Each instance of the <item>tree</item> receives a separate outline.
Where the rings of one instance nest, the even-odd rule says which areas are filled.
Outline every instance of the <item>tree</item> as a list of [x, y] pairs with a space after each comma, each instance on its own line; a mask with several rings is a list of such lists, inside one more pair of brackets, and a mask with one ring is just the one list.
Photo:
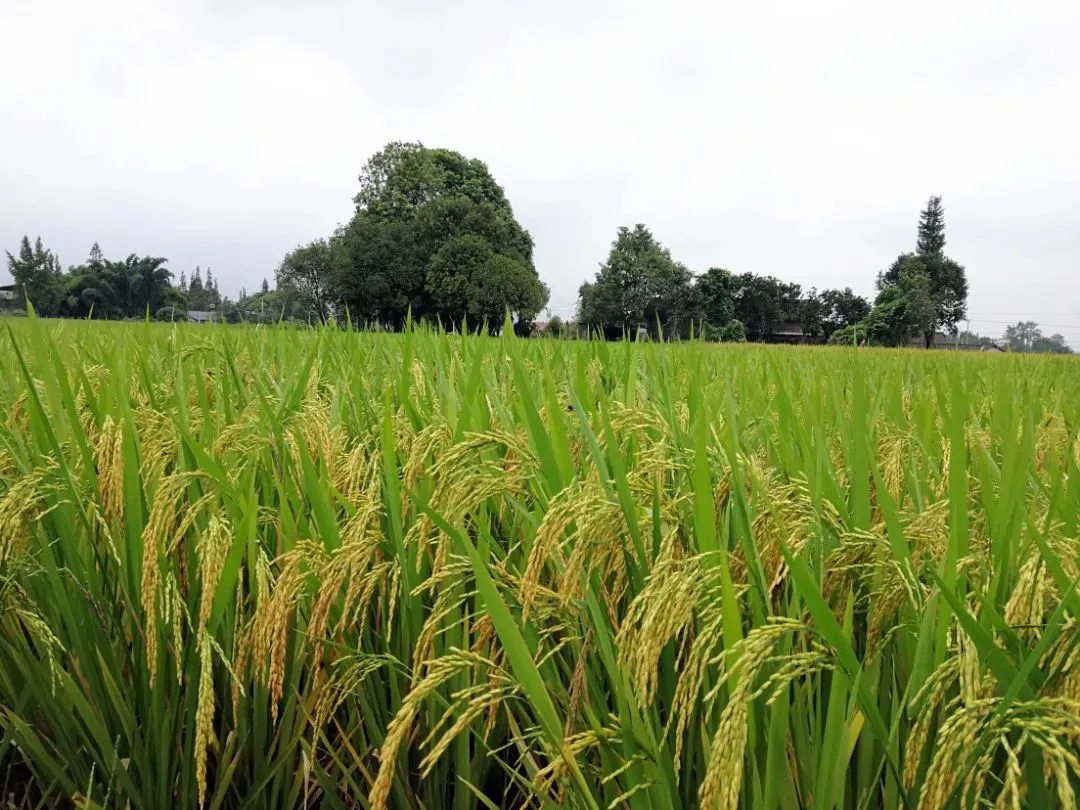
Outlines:
[[715, 267], [709, 269], [695, 280], [695, 298], [699, 316], [704, 323], [715, 328], [722, 328], [735, 318], [735, 306], [733, 292], [735, 284], [733, 275], [725, 269]]
[[867, 320], [867, 335], [870, 342], [878, 345], [891, 346], [906, 346], [914, 337], [925, 334], [928, 328], [932, 330], [936, 312], [931, 280], [924, 270], [922, 264], [915, 258], [901, 266], [897, 283], [883, 288], [876, 299], [874, 307]]
[[546, 331], [548, 335], [557, 338], [563, 337], [566, 327], [562, 319], [559, 315], [553, 315], [548, 322]]
[[944, 212], [941, 196], [931, 196], [926, 207], [920, 214], [917, 239], [917, 253], [922, 256], [935, 255], [943, 255], [946, 242]]
[[592, 328], [601, 329], [609, 338], [633, 332], [642, 326], [654, 333], [658, 323], [665, 335], [680, 335], [688, 333], [694, 310], [692, 304], [692, 276], [686, 267], [672, 258], [669, 250], [663, 247], [642, 223], [633, 228], [619, 227], [606, 263], [602, 265], [593, 282], [582, 285], [579, 291], [579, 320]]
[[902, 268], [918, 262], [929, 280], [931, 296], [934, 302], [935, 316], [932, 322], [923, 333], [926, 348], [932, 346], [935, 330], [940, 329], [955, 334], [957, 325], [966, 315], [968, 288], [965, 268], [944, 254], [945, 238], [944, 212], [940, 197], [931, 197], [926, 207], [920, 214], [916, 254], [902, 254], [887, 271], [878, 276], [878, 290], [897, 284]]
[[[360, 175], [360, 189], [355, 197], [356, 212], [351, 222], [331, 238], [333, 252], [331, 281], [334, 300], [342, 302], [356, 318], [400, 327], [410, 310], [415, 318], [438, 317], [456, 323], [470, 312], [501, 313], [514, 311], [520, 329], [525, 329], [547, 301], [547, 288], [541, 283], [533, 265], [531, 236], [516, 220], [504, 192], [483, 162], [446, 149], [429, 149], [418, 143], [394, 142], [369, 159]], [[479, 266], [469, 265], [455, 275], [445, 257], [465, 249], [462, 243], [447, 247], [463, 236], [485, 241], [491, 254]], [[470, 240], [470, 252], [478, 246]]]
[[326, 323], [333, 310], [331, 279], [332, 269], [332, 254], [330, 244], [324, 239], [319, 239], [298, 247], [284, 258], [277, 272], [278, 286], [286, 285], [294, 289], [305, 299], [310, 302], [321, 323]]
[[200, 266], [197, 265], [190, 280], [187, 292], [189, 303], [192, 309], [204, 311], [209, 310], [212, 303], [210, 300], [209, 295], [203, 284]]
[[265, 277], [262, 281], [261, 291], [264, 295], [270, 291], [268, 281]]
[[63, 298], [63, 276], [58, 259], [52, 252], [44, 247], [40, 235], [31, 246], [28, 236], [24, 236], [20, 244], [18, 256], [6, 252], [9, 271], [12, 276], [17, 293], [23, 306], [29, 301], [38, 315], [45, 316], [54, 316], [59, 314]]
[[1016, 324], [1006, 328], [1003, 339], [1010, 350], [1018, 352], [1030, 352], [1035, 343], [1042, 335], [1037, 323], [1033, 321], [1021, 321]]
[[1073, 351], [1062, 335], [1056, 333], [1048, 337], [1044, 336], [1035, 340], [1032, 347], [1032, 351], [1036, 353], [1063, 354], [1072, 354]]
[[456, 237], [445, 243], [428, 265], [428, 284], [434, 298], [438, 313], [447, 325], [460, 326], [466, 319], [477, 329], [486, 322], [492, 330], [500, 327], [508, 310], [515, 315], [524, 311], [533, 316], [543, 305], [546, 295], [539, 292], [526, 268], [518, 262], [502, 254], [495, 253], [489, 242], [478, 236], [467, 235]]
[[735, 306], [735, 316], [744, 326], [748, 341], [761, 341], [767, 339], [784, 322], [802, 322], [802, 297], [800, 285], [782, 282], [772, 276], [761, 276], [751, 273], [745, 273], [734, 276], [733, 298]]
[[827, 313], [827, 305], [822, 297], [815, 288], [812, 288], [800, 298], [798, 310], [798, 320], [803, 330], [803, 334], [808, 337], [827, 337], [825, 329], [825, 321]]
[[707, 323], [705, 334], [706, 339], [722, 342], [737, 342], [741, 343], [746, 341], [746, 334], [742, 323], [736, 319], [731, 319], [725, 325], [718, 327], [713, 327]]
[[1048, 337], [1044, 335], [1036, 322], [1032, 321], [1021, 321], [1016, 324], [1006, 328], [1003, 339], [1010, 351], [1028, 353], [1072, 354], [1072, 350], [1067, 343], [1062, 335], [1056, 334]]
[[205, 285], [205, 289], [209, 297], [211, 305], [217, 305], [220, 301], [220, 296], [217, 285], [212, 272], [212, 268], [208, 266], [206, 273]]
[[164, 305], [171, 285], [172, 272], [163, 266], [168, 262], [164, 257], [139, 257], [132, 253], [124, 262], [124, 269], [131, 280], [129, 288], [131, 292], [131, 306], [127, 314], [131, 316], [139, 316], [148, 311], [152, 314]]
[[410, 228], [407, 224], [381, 221], [366, 214], [357, 214], [348, 226], [339, 230], [332, 239], [332, 275], [331, 284], [335, 296], [349, 311], [353, 320], [398, 328], [403, 325], [409, 310], [419, 319], [433, 311], [426, 285], [426, 262], [421, 263], [409, 238]]
[[865, 319], [871, 311], [871, 305], [865, 298], [854, 293], [851, 288], [847, 287], [843, 289], [828, 289], [821, 292], [819, 296], [824, 308], [821, 324], [824, 337], [829, 338], [837, 331], [853, 325]]
[[98, 244], [94, 243], [85, 263], [71, 268], [63, 278], [64, 293], [60, 314], [67, 317], [124, 318], [143, 318], [148, 311], [153, 317], [166, 305], [167, 299], [175, 306], [177, 299], [170, 296], [172, 273], [164, 266], [168, 261], [160, 257], [142, 257], [132, 254], [122, 261], [105, 259]]
[[845, 326], [838, 329], [831, 334], [826, 342], [830, 345], [847, 346], [858, 346], [865, 345], [868, 341], [868, 319], [864, 319]]

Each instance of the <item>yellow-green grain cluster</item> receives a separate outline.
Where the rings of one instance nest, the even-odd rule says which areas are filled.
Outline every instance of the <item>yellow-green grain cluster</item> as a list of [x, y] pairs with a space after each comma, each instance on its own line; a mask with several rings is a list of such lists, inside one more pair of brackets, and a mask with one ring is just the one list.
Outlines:
[[16, 808], [585, 808], [1076, 808], [1080, 779], [1080, 364], [1069, 358], [674, 344], [618, 344], [449, 336], [418, 328], [401, 335], [279, 329], [26, 321], [2, 323], [0, 385], [0, 800]]

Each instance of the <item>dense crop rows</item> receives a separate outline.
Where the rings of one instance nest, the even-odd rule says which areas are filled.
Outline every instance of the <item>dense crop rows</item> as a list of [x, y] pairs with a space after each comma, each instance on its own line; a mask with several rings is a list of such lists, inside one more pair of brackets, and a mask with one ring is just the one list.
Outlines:
[[1080, 665], [1077, 525], [1080, 508], [1080, 366], [1070, 360], [816, 349], [581, 343], [493, 338], [22, 321], [5, 328], [0, 395], [0, 789], [19, 806], [147, 808], [492, 808], [497, 807], [656, 808], [1072, 807], [1080, 773]]

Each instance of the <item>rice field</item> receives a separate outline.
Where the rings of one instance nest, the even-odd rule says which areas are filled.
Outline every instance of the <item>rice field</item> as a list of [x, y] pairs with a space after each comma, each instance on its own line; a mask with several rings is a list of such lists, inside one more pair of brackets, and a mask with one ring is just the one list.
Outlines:
[[0, 794], [11, 808], [628, 808], [1075, 808], [1080, 779], [1080, 532], [1080, 364], [1067, 358], [808, 348], [600, 343], [448, 336], [417, 329], [405, 335], [22, 320], [0, 325]]

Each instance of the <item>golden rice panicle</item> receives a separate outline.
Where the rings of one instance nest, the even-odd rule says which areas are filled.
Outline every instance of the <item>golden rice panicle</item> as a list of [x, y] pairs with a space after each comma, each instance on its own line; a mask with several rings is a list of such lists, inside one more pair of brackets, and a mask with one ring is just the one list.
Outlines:
[[467, 614], [462, 607], [474, 594], [465, 588], [471, 573], [471, 565], [466, 561], [457, 561], [446, 565], [414, 590], [411, 596], [416, 599], [425, 591], [437, 591], [436, 598], [415, 642], [412, 663], [414, 676], [414, 680], [418, 677], [424, 663], [435, 655], [435, 637], [452, 629], [447, 623], [448, 618], [455, 612], [462, 611], [457, 623], [466, 620]]
[[210, 516], [207, 528], [200, 536], [196, 546], [200, 567], [201, 594], [197, 629], [200, 634], [206, 631], [224, 564], [230, 548], [232, 539], [231, 527], [222, 513], [215, 513]]
[[577, 484], [562, 490], [552, 498], [538, 528], [522, 575], [519, 596], [519, 601], [522, 607], [523, 621], [527, 620], [542, 582], [544, 571], [551, 561], [561, 559], [560, 548], [563, 537], [578, 516], [580, 501], [586, 496], [581, 484]]
[[97, 438], [97, 461], [100, 496], [106, 519], [114, 523], [122, 522], [124, 514], [123, 422], [114, 420], [110, 413], [105, 419]]
[[653, 703], [659, 683], [659, 663], [663, 649], [672, 641], [685, 641], [693, 629], [695, 619], [708, 615], [717, 610], [718, 603], [708, 598], [712, 584], [709, 574], [709, 560], [702, 554], [682, 560], [664, 560], [659, 562], [650, 574], [643, 589], [631, 603], [622, 622], [616, 640], [619, 667], [628, 674], [643, 705]]
[[722, 685], [734, 681], [727, 704], [722, 711], [712, 741], [712, 749], [698, 793], [701, 807], [722, 810], [737, 810], [742, 786], [747, 730], [748, 707], [755, 693], [754, 683], [762, 667], [769, 662], [776, 644], [783, 635], [806, 630], [797, 620], [774, 616], [769, 623], [755, 628], [725, 655], [729, 665], [713, 691], [718, 691]]
[[457, 673], [471, 669], [485, 660], [471, 653], [457, 651], [427, 663], [425, 674], [408, 693], [387, 729], [383, 744], [379, 751], [379, 769], [368, 797], [368, 801], [373, 810], [387, 810], [387, 803], [392, 785], [397, 756], [402, 744], [411, 731], [413, 724], [423, 702], [437, 689]]
[[944, 706], [946, 697], [959, 680], [961, 667], [960, 659], [956, 656], [947, 658], [930, 676], [912, 702], [918, 709], [917, 719], [907, 738], [905, 749], [904, 772], [904, 783], [907, 790], [913, 788], [917, 779], [922, 756], [927, 750], [934, 719], [940, 709]]
[[190, 482], [192, 475], [178, 473], [162, 479], [155, 493], [148, 518], [142, 534], [143, 546], [143, 556], [141, 570], [141, 605], [146, 621], [145, 643], [150, 683], [154, 682], [157, 673], [158, 655], [158, 621], [163, 615], [165, 606], [161, 602], [163, 587], [162, 569], [167, 553], [166, 543], [171, 538], [177, 518], [177, 502]]
[[258, 604], [243, 646], [245, 660], [251, 660], [261, 674], [270, 695], [272, 720], [277, 721], [279, 706], [284, 690], [284, 680], [289, 634], [295, 629], [293, 623], [297, 606], [306, 593], [308, 585], [308, 573], [325, 565], [327, 556], [322, 545], [309, 541], [297, 543], [295, 548], [281, 559], [281, 570], [267, 597]]
[[[689, 648], [689, 653], [681, 653], [682, 659], [670, 716], [664, 730], [665, 734], [669, 733], [673, 724], [675, 728], [675, 746], [673, 759], [677, 780], [687, 731], [699, 713], [698, 699], [705, 685], [706, 677], [712, 673], [715, 662], [715, 651], [721, 648], [723, 640], [723, 615], [718, 608], [702, 619], [700, 627]], [[715, 701], [715, 693], [706, 697], [705, 704], [701, 709], [702, 714], [710, 712]], [[714, 604], [719, 605], [721, 594], [715, 594]], [[718, 662], [723, 665], [723, 658]]]
[[45, 511], [45, 499], [52, 489], [44, 484], [52, 467], [41, 467], [34, 470], [15, 481], [0, 498], [0, 565], [13, 558], [17, 558], [27, 553], [29, 540], [29, 523], [40, 519]]
[[195, 740], [194, 747], [196, 780], [198, 792], [198, 802], [200, 807], [204, 807], [207, 789], [207, 755], [211, 742], [215, 709], [215, 698], [213, 684], [212, 659], [212, 649], [209, 636], [204, 633], [199, 644], [200, 672], [195, 723]]

